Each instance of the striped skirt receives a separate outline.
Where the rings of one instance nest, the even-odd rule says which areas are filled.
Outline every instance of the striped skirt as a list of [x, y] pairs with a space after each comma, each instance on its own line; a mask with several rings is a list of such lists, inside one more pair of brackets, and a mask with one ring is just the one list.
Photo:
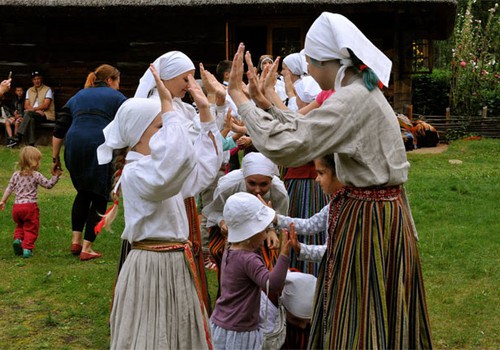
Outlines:
[[[322, 208], [328, 204], [330, 197], [323, 192], [319, 184], [313, 179], [289, 179], [284, 182], [286, 188], [289, 196], [289, 211], [288, 216], [295, 218], [309, 218], [319, 212]], [[297, 256], [292, 248], [290, 257], [291, 259], [290, 267], [295, 268], [302, 272], [312, 274], [317, 276], [319, 267], [317, 263], [297, 260]], [[307, 245], [324, 245], [326, 238], [326, 232], [324, 231], [311, 235], [297, 235], [298, 241]]]
[[201, 294], [197, 289], [193, 274], [185, 258], [185, 253], [181, 251], [161, 252], [133, 249], [128, 255], [120, 273], [115, 287], [113, 304], [110, 318], [111, 340], [110, 349], [208, 349], [212, 348], [208, 316], [203, 305], [200, 301]]
[[427, 311], [423, 280], [417, 246], [408, 209], [401, 200], [399, 187], [369, 190], [363, 189], [347, 188], [343, 195], [331, 205], [328, 249], [321, 263], [315, 299], [315, 305], [308, 347], [312, 349], [363, 349], [368, 348], [391, 349], [425, 349], [432, 348], [431, 333]]

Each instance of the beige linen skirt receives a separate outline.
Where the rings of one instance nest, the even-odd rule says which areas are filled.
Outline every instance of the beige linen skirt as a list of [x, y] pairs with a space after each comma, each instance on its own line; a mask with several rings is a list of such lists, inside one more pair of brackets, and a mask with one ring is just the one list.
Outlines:
[[194, 281], [182, 251], [166, 252], [158, 252], [133, 249], [129, 254], [121, 270], [115, 287], [113, 304], [110, 318], [111, 336], [111, 349], [205, 349], [209, 348], [210, 333], [205, 331], [204, 322], [208, 322], [206, 310], [201, 308]]

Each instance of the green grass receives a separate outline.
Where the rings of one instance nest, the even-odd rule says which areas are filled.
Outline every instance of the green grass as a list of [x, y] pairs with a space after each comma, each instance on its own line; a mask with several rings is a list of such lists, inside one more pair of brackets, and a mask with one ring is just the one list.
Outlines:
[[[454, 141], [445, 153], [428, 155], [407, 153], [412, 166], [407, 188], [420, 238], [419, 245], [435, 347], [439, 349], [492, 349], [500, 347], [499, 325], [500, 321], [500, 225], [499, 221], [500, 205], [500, 140]], [[14, 256], [12, 246], [13, 222], [11, 216], [13, 198], [10, 198], [6, 210], [0, 213], [0, 349], [109, 349], [109, 327], [108, 322], [113, 286], [116, 274], [123, 220], [120, 216], [114, 224], [114, 233], [105, 232], [96, 239], [95, 248], [103, 253], [102, 259], [81, 262], [69, 253], [71, 239], [70, 210], [75, 193], [66, 170], [59, 183], [51, 190], [39, 189], [39, 203], [41, 214], [41, 227], [33, 258], [25, 259]], [[4, 189], [15, 166], [19, 150], [11, 150], [1, 147], [0, 152], [0, 188]], [[41, 172], [49, 177], [50, 147], [40, 147], [44, 155]], [[212, 272], [209, 277], [212, 296], [216, 290], [215, 276]], [[455, 165], [448, 163], [449, 159], [460, 159], [462, 164]]]

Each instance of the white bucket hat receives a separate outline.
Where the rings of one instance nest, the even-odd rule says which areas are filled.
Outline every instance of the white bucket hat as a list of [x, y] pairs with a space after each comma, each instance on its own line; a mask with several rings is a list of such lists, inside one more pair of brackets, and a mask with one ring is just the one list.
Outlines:
[[224, 219], [228, 227], [228, 242], [233, 243], [241, 242], [264, 230], [273, 220], [275, 216], [275, 211], [265, 205], [255, 196], [246, 192], [240, 192], [230, 196], [226, 202], [223, 212]]
[[297, 317], [305, 319], [311, 319], [313, 314], [314, 298], [317, 278], [313, 275], [299, 272], [294, 272], [288, 271], [282, 293], [280, 299], [285, 308], [292, 314]]

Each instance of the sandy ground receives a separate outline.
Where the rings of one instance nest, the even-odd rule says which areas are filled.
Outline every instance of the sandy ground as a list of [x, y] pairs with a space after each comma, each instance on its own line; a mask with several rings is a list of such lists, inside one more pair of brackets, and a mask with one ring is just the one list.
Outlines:
[[419, 154], [436, 154], [444, 152], [448, 148], [448, 144], [444, 144], [440, 143], [435, 147], [422, 148], [411, 151], [408, 153]]

